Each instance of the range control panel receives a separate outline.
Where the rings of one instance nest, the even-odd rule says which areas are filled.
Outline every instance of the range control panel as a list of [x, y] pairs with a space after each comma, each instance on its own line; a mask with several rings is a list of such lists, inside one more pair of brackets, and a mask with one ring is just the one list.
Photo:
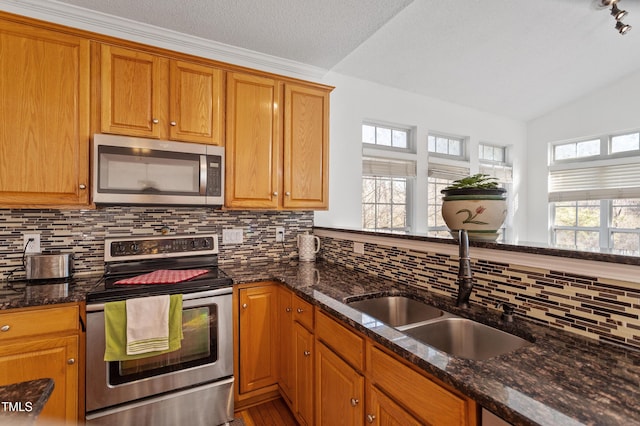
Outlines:
[[111, 238], [105, 239], [105, 261], [148, 259], [167, 257], [177, 257], [204, 254], [218, 254], [218, 238], [217, 234], [208, 234], [206, 235], [188, 235], [134, 238], [136, 237]]

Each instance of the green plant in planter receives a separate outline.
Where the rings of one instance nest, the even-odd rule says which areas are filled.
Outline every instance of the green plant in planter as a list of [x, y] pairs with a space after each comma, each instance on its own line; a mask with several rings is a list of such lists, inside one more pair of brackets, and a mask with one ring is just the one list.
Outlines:
[[453, 234], [462, 229], [468, 230], [470, 239], [493, 240], [497, 238], [499, 229], [506, 216], [506, 190], [500, 187], [497, 178], [482, 173], [478, 173], [455, 181], [441, 191], [443, 198], [442, 214], [445, 222]]

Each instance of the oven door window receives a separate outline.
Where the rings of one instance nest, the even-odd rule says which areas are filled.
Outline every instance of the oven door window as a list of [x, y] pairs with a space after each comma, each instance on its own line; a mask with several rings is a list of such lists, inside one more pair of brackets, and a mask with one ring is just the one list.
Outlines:
[[197, 366], [216, 362], [218, 358], [218, 321], [217, 304], [183, 309], [183, 339], [179, 350], [159, 355], [133, 360], [109, 362], [109, 384], [116, 385], [131, 382]]

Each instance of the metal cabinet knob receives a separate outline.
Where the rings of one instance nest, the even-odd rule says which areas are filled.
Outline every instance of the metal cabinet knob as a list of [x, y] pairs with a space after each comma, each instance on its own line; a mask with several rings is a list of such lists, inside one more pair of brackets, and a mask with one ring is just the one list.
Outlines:
[[4, 326], [0, 327], [0, 331], [5, 332], [9, 331], [10, 329], [10, 325], [2, 325]]
[[287, 312], [291, 312], [292, 310], [292, 308], [290, 307], [286, 307], [285, 311]]
[[178, 124], [174, 121], [171, 121], [170, 124], [171, 126], [175, 126]]
[[309, 357], [311, 353], [310, 351], [304, 351], [303, 353], [305, 357]]
[[357, 406], [357, 405], [359, 402], [359, 400], [354, 398], [351, 398], [350, 402], [353, 407]]
[[278, 196], [278, 192], [276, 191], [274, 191], [272, 195], [274, 196]]
[[287, 197], [291, 195], [292, 194], [288, 191], [286, 192], [285, 193], [285, 194]]
[[81, 189], [86, 189], [86, 185], [84, 184], [80, 184], [79, 187]]
[[242, 306], [243, 309], [246, 309], [248, 306], [245, 302]]
[[73, 358], [69, 358], [71, 359], [68, 359], [67, 363], [68, 365], [72, 365], [75, 364], [75, 359]]
[[376, 417], [372, 414], [369, 414], [365, 417], [367, 418], [367, 422], [369, 423], [373, 423]]
[[297, 313], [301, 313], [300, 314], [304, 312], [305, 311], [301, 308], [297, 308]]
[[157, 124], [159, 123], [159, 119], [155, 118], [153, 118], [152, 121], [153, 124]]

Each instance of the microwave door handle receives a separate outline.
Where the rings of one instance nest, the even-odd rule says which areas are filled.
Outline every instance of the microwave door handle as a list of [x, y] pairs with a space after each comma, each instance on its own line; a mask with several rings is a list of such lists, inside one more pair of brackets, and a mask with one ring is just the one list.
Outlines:
[[207, 155], [200, 155], [200, 196], [206, 196], [207, 190], [207, 183], [208, 179], [207, 172], [208, 174], [207, 159]]

